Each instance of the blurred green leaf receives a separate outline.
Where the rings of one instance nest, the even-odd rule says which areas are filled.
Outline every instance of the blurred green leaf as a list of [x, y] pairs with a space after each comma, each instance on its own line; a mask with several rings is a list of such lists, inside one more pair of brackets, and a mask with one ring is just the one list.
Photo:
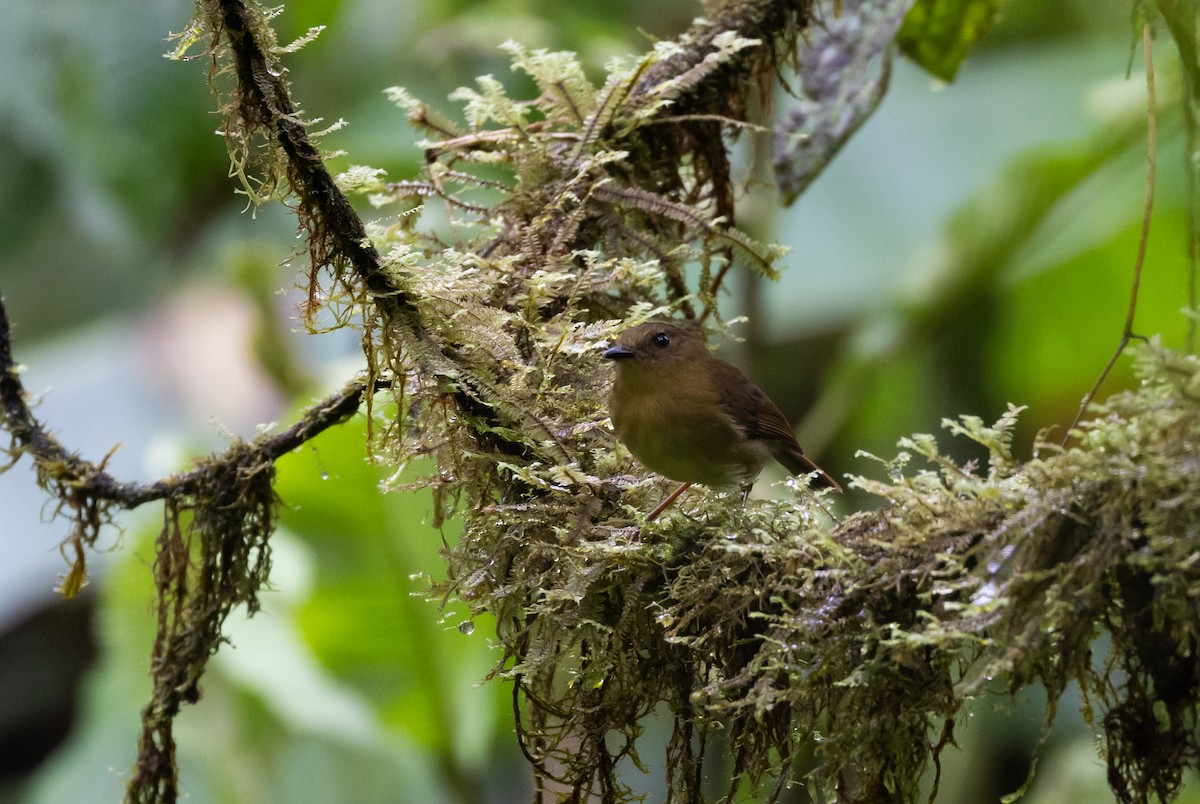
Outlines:
[[[1117, 347], [1129, 299], [1141, 222], [1131, 220], [1121, 223], [1112, 236], [1048, 270], [1011, 286], [1000, 297], [986, 373], [997, 389], [1021, 389], [1021, 402], [1031, 402], [1037, 411], [1032, 426], [1060, 425], [1082, 398]], [[1154, 218], [1134, 327], [1136, 334], [1161, 335], [1165, 343], [1182, 344], [1187, 321], [1179, 312], [1186, 300], [1178, 281], [1187, 268], [1176, 244], [1185, 241], [1186, 226], [1182, 209], [1165, 210]], [[1100, 396], [1106, 395], [1131, 382], [1130, 361], [1119, 362]]]
[[1000, 0], [917, 0], [904, 21], [897, 38], [903, 52], [936, 77], [945, 81], [953, 81], [959, 68], [976, 42], [991, 29], [997, 17], [1001, 4]]
[[[1072, 310], [1088, 322], [1076, 321], [1076, 336], [1063, 336], [1051, 323], [1066, 320], [1062, 311], [1047, 312], [1015, 333], [1005, 326], [1013, 314], [1007, 294], [1021, 261], [1037, 261], [1028, 246], [1056, 222], [1053, 213], [1070, 197], [1089, 199], [1089, 181], [1111, 162], [1142, 146], [1138, 119], [1114, 118], [1103, 131], [1076, 143], [1031, 149], [1014, 159], [992, 185], [979, 192], [950, 217], [941, 241], [924, 263], [922, 272], [910, 275], [903, 306], [889, 316], [866, 321], [854, 339], [854, 346], [836, 365], [807, 421], [830, 427], [843, 425], [856, 434], [854, 443], [834, 452], [885, 452], [905, 430], [934, 430], [947, 409], [997, 416], [1005, 403], [1034, 404], [1030, 379], [1003, 375], [1012, 382], [995, 383], [992, 342], [1000, 325], [1017, 339], [1005, 343], [1014, 364], [1020, 365], [1041, 348], [1043, 333], [1055, 331], [1051, 341], [1069, 350], [1067, 365], [1086, 373], [1093, 367], [1078, 362], [1077, 339], [1087, 338], [1090, 351], [1109, 348], [1086, 329], [1109, 320], [1119, 336], [1123, 307], [1102, 318], [1095, 306], [1075, 305]], [[1094, 229], [1083, 227], [1073, 243], [1054, 243], [1056, 265], [1094, 246]], [[830, 430], [811, 426], [803, 431], [806, 447], [820, 451], [830, 438]], [[1077, 400], [1088, 388], [1063, 387], [1065, 367], [1061, 364], [1046, 379]], [[1025, 420], [1044, 423], [1063, 412], [1035, 407]], [[1127, 298], [1128, 279], [1112, 292]], [[1068, 305], [1060, 293], [1050, 297], [1055, 304]], [[1102, 220], [1106, 231], [1112, 231], [1112, 218]], [[917, 365], [926, 373], [913, 375]]]
[[[479, 684], [501, 658], [488, 644], [489, 623], [459, 630], [465, 618], [426, 599], [430, 577], [443, 572], [442, 541], [454, 535], [432, 528], [433, 495], [427, 490], [384, 493], [379, 488], [387, 473], [365, 459], [365, 434], [361, 425], [330, 429], [312, 444], [280, 461], [277, 489], [286, 505], [281, 522], [315, 552], [316, 578], [310, 598], [298, 608], [298, 626], [316, 657], [334, 675], [363, 694], [386, 725], [436, 752], [448, 772], [474, 771], [490, 757], [509, 705], [504, 684]], [[412, 467], [413, 478], [429, 466]]]

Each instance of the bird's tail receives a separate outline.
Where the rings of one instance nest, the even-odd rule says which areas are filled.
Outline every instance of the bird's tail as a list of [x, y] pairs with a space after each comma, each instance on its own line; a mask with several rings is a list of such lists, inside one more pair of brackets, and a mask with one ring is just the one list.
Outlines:
[[837, 481], [814, 462], [797, 447], [793, 448], [789, 445], [787, 449], [780, 449], [775, 453], [775, 457], [792, 475], [810, 475], [812, 489], [830, 488], [840, 493], [844, 490]]

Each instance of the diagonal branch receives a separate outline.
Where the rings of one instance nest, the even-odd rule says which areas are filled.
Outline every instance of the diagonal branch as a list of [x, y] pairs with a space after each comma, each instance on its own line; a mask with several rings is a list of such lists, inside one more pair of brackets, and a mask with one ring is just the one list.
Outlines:
[[369, 237], [363, 222], [329, 172], [320, 153], [311, 140], [279, 70], [271, 68], [258, 36], [259, 20], [242, 0], [224, 0], [209, 4], [209, 21], [215, 36], [226, 35], [238, 79], [238, 114], [248, 127], [264, 126], [286, 156], [289, 185], [299, 200], [298, 217], [307, 232], [310, 255], [308, 315], [313, 314], [319, 305], [316, 295], [318, 272], [326, 265], [347, 263], [373, 297], [374, 304], [388, 321], [403, 317], [411, 328], [418, 322], [414, 300], [406, 290], [395, 285], [381, 270], [381, 257]]
[[[132, 509], [148, 502], [192, 494], [211, 473], [209, 466], [148, 483], [122, 482], [106, 471], [101, 464], [90, 462], [67, 450], [34, 415], [28, 401], [28, 395], [20, 379], [20, 368], [13, 360], [10, 325], [4, 303], [0, 297], [0, 424], [11, 434], [13, 443], [7, 450], [14, 459], [26, 453], [34, 460], [42, 483], [73, 487], [77, 493], [127, 509]], [[359, 408], [367, 388], [364, 382], [356, 380], [306, 410], [296, 423], [283, 432], [271, 436], [263, 435], [253, 441], [251, 447], [262, 459], [273, 462], [330, 428], [348, 420]], [[387, 386], [385, 382], [377, 382], [375, 390]], [[209, 461], [219, 461], [220, 457], [212, 456]]]

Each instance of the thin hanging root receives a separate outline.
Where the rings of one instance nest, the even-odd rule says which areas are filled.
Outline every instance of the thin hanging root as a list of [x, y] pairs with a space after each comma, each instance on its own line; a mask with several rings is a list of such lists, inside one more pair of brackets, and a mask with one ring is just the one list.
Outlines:
[[1131, 340], [1147, 341], [1145, 337], [1133, 332], [1133, 324], [1138, 302], [1140, 285], [1148, 240], [1154, 203], [1154, 194], [1156, 177], [1157, 135], [1156, 115], [1157, 105], [1152, 47], [1151, 29], [1148, 23], [1143, 25], [1143, 46], [1147, 91], [1147, 168], [1145, 198], [1141, 230], [1134, 267], [1130, 299], [1121, 339], [1117, 348], [1091, 389], [1083, 399], [1073, 420], [1064, 433], [1060, 446], [1065, 446], [1111, 371]]

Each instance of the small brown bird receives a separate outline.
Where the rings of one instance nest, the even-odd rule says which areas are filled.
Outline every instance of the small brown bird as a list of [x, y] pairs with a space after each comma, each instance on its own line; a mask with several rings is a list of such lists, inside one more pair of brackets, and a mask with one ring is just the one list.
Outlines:
[[713, 355], [698, 334], [666, 322], [649, 322], [624, 331], [603, 356], [616, 362], [616, 374], [609, 398], [609, 413], [618, 437], [646, 468], [683, 484], [646, 518], [652, 520], [694, 482], [716, 487], [740, 487], [747, 492], [770, 456], [794, 475], [809, 473], [815, 487], [829, 487], [841, 492], [840, 485], [803, 453], [785, 416], [766, 394], [737, 368]]

